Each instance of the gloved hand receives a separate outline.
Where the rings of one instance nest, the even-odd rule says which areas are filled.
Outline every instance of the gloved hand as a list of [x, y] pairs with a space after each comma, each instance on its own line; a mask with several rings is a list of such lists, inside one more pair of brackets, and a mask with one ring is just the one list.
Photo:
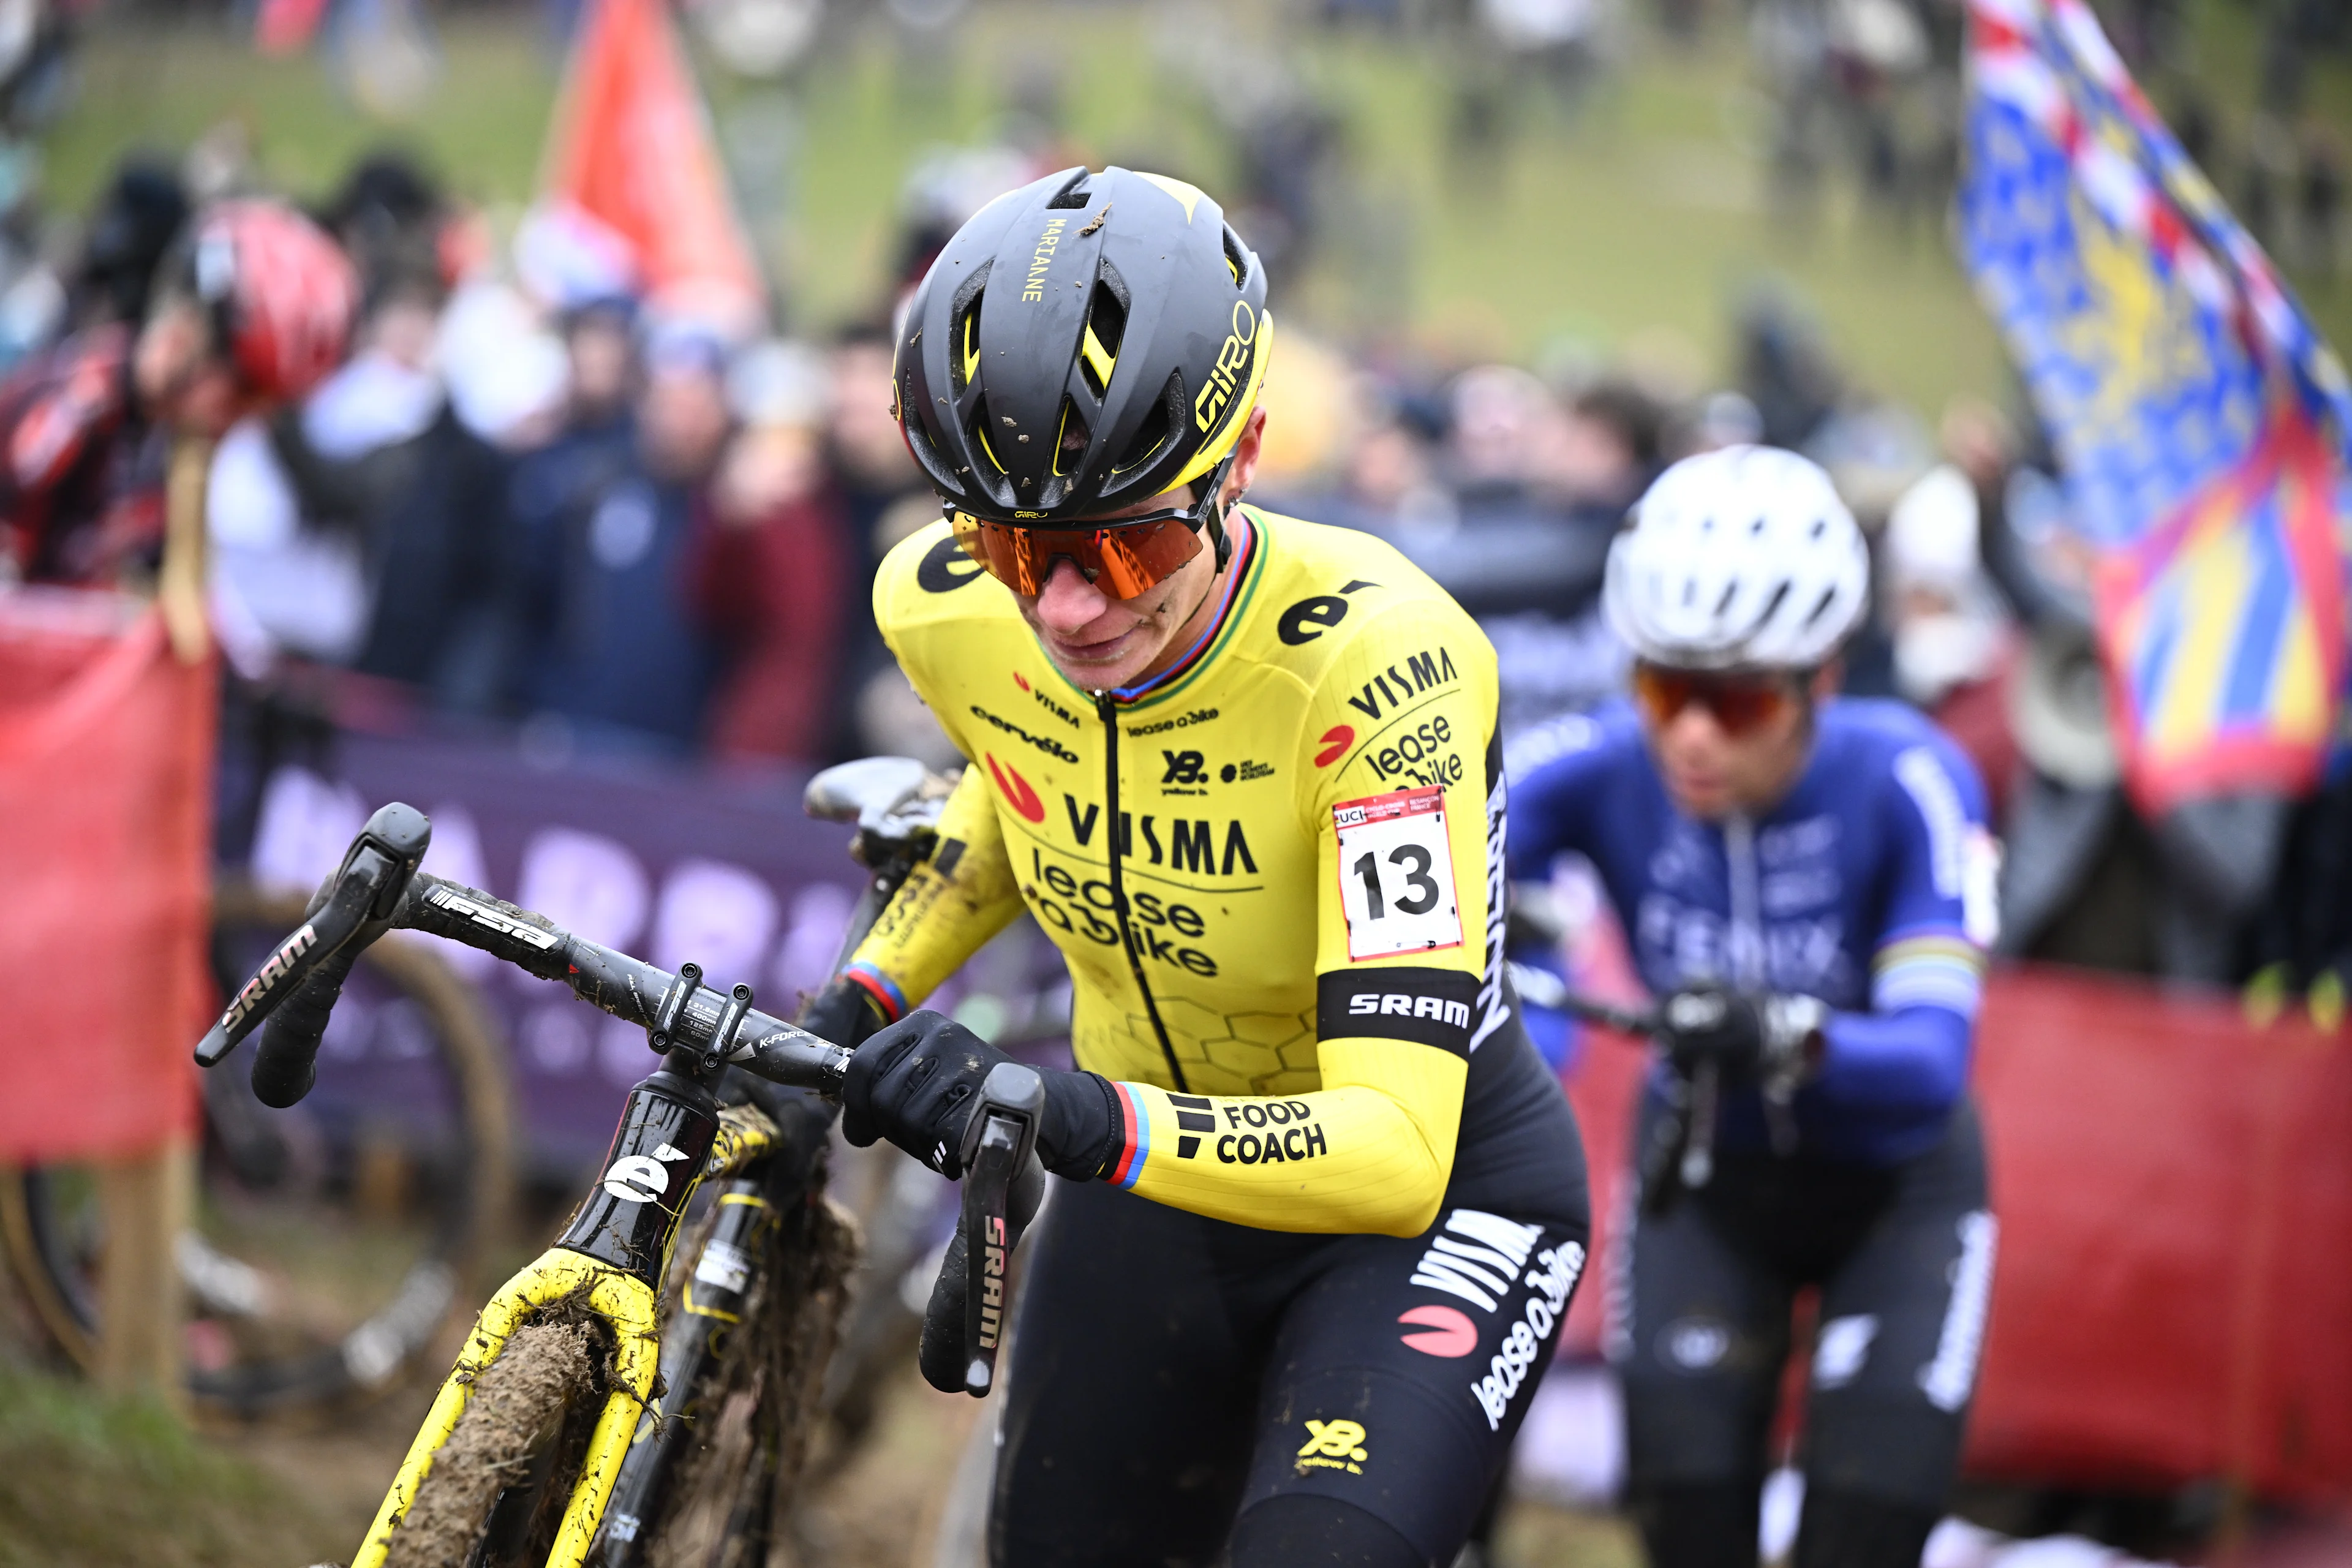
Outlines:
[[835, 975], [807, 1000], [795, 1022], [798, 1026], [835, 1045], [853, 1049], [890, 1022], [871, 990], [844, 975]]
[[1759, 1080], [1790, 1084], [1805, 1076], [1819, 1060], [1829, 1010], [1817, 998], [1797, 995], [1750, 995], [1713, 985], [1696, 985], [1670, 993], [1660, 1008], [1661, 1037], [1675, 1069], [1687, 1078], [1700, 1065], [1713, 1063], [1727, 1082]]
[[[853, 1145], [864, 1147], [884, 1139], [951, 1179], [961, 1179], [963, 1144], [982, 1086], [994, 1066], [1012, 1059], [965, 1027], [926, 1009], [881, 1029], [858, 1047], [849, 1066], [841, 1096], [843, 1133]], [[1099, 1177], [1117, 1151], [1111, 1146], [1123, 1128], [1113, 1089], [1101, 1076], [1084, 1071], [1042, 1070], [1046, 1101], [1035, 1147], [1045, 1169], [1074, 1180]]]

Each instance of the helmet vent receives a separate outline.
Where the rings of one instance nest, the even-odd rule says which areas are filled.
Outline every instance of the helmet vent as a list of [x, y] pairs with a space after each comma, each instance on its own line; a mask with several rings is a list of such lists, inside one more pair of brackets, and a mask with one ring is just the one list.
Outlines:
[[991, 264], [985, 262], [961, 284], [950, 304], [950, 390], [960, 395], [977, 380], [980, 359], [979, 342], [979, 320]]
[[1088, 387], [1099, 397], [1106, 394], [1124, 334], [1127, 313], [1125, 306], [1106, 281], [1097, 280], [1081, 341], [1080, 361]]
[[1246, 287], [1250, 274], [1250, 255], [1231, 226], [1226, 224], [1223, 227], [1223, 237], [1224, 255], [1234, 286], [1238, 289]]
[[[901, 426], [912, 453], [929, 477], [935, 487], [959, 497], [964, 494], [964, 487], [950, 470], [950, 465], [937, 450], [925, 421], [919, 417], [908, 417], [901, 420]], [[911, 375], [899, 387], [897, 394], [902, 410], [910, 406], [913, 398], [912, 380]]]
[[1760, 612], [1756, 617], [1756, 624], [1759, 626], [1769, 623], [1787, 598], [1790, 591], [1790, 584], [1784, 578], [1776, 587]]
[[1167, 443], [1175, 426], [1171, 409], [1181, 409], [1183, 405], [1181, 374], [1171, 374], [1163, 396], [1152, 405], [1114, 467], [1114, 473], [1125, 473], [1139, 468], [1150, 461]]
[[[992, 449], [989, 431], [986, 401], [984, 397], [976, 400], [968, 429], [968, 437], [971, 448], [986, 458], [1001, 476], [1009, 471]], [[986, 488], [994, 489], [993, 484], [976, 472], [975, 476]]]
[[1088, 205], [1089, 196], [1085, 187], [1089, 173], [1083, 167], [1074, 172], [1070, 179], [1045, 205], [1048, 210], [1064, 209], [1081, 209]]
[[1078, 409], [1074, 399], [1065, 395], [1052, 472], [1058, 477], [1076, 473], [1084, 461], [1091, 442], [1091, 432], [1087, 421]]
[[1837, 595], [1835, 584], [1824, 590], [1814, 607], [1808, 615], [1802, 624], [1805, 627], [1810, 627], [1819, 621], [1831, 609]]

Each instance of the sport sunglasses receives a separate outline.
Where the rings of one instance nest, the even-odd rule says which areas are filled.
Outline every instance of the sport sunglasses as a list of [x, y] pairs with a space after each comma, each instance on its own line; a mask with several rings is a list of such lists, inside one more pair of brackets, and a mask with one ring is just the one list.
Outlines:
[[1662, 728], [1671, 723], [1690, 703], [1700, 703], [1727, 735], [1740, 737], [1773, 721], [1801, 702], [1799, 680], [1787, 674], [1730, 674], [1681, 670], [1638, 662], [1632, 677], [1636, 699], [1654, 724]]
[[1210, 521], [1234, 458], [1229, 455], [1203, 479], [1202, 499], [1189, 507], [1171, 508], [1078, 529], [1051, 527], [984, 517], [950, 506], [945, 510], [959, 542], [971, 558], [1016, 593], [1032, 595], [1041, 593], [1057, 559], [1068, 558], [1086, 579], [1118, 599], [1132, 598], [1157, 585], [1199, 553], [1203, 544], [1202, 531]]

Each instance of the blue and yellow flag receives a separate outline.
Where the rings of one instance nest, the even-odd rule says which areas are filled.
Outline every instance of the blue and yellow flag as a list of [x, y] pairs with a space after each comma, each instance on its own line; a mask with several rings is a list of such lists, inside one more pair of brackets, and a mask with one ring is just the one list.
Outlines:
[[1969, 172], [1961, 196], [1963, 256], [2021, 366], [2062, 461], [2074, 523], [2099, 550], [2098, 628], [2129, 783], [2143, 808], [2158, 814], [2188, 798], [2248, 791], [2300, 794], [2317, 778], [2338, 731], [2347, 678], [2346, 527], [2352, 514], [2352, 386], [2259, 249], [2190, 163], [2132, 81], [2082, 0], [1970, 0]]

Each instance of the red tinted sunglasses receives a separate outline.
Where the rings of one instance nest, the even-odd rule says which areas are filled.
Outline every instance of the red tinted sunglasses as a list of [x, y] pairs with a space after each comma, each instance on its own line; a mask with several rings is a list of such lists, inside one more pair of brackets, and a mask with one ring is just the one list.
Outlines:
[[1202, 499], [1189, 507], [1171, 508], [1077, 528], [1042, 526], [1018, 521], [989, 518], [950, 506], [945, 512], [961, 546], [972, 560], [1017, 593], [1033, 595], [1042, 592], [1057, 559], [1068, 558], [1087, 579], [1118, 599], [1132, 598], [1156, 585], [1201, 552], [1202, 535], [1234, 459], [1230, 453], [1202, 480]]
[[1089, 530], [1039, 529], [1003, 522], [952, 509], [947, 513], [964, 552], [992, 575], [1021, 595], [1040, 594], [1057, 559], [1068, 558], [1088, 581], [1119, 600], [1134, 597], [1160, 583], [1199, 553], [1202, 543], [1190, 511], [1165, 511]]
[[1748, 733], [1777, 720], [1801, 701], [1800, 681], [1786, 674], [1732, 674], [1680, 670], [1638, 662], [1633, 670], [1633, 690], [1644, 712], [1657, 728], [1670, 724], [1691, 702], [1702, 705], [1727, 735], [1737, 736]]

